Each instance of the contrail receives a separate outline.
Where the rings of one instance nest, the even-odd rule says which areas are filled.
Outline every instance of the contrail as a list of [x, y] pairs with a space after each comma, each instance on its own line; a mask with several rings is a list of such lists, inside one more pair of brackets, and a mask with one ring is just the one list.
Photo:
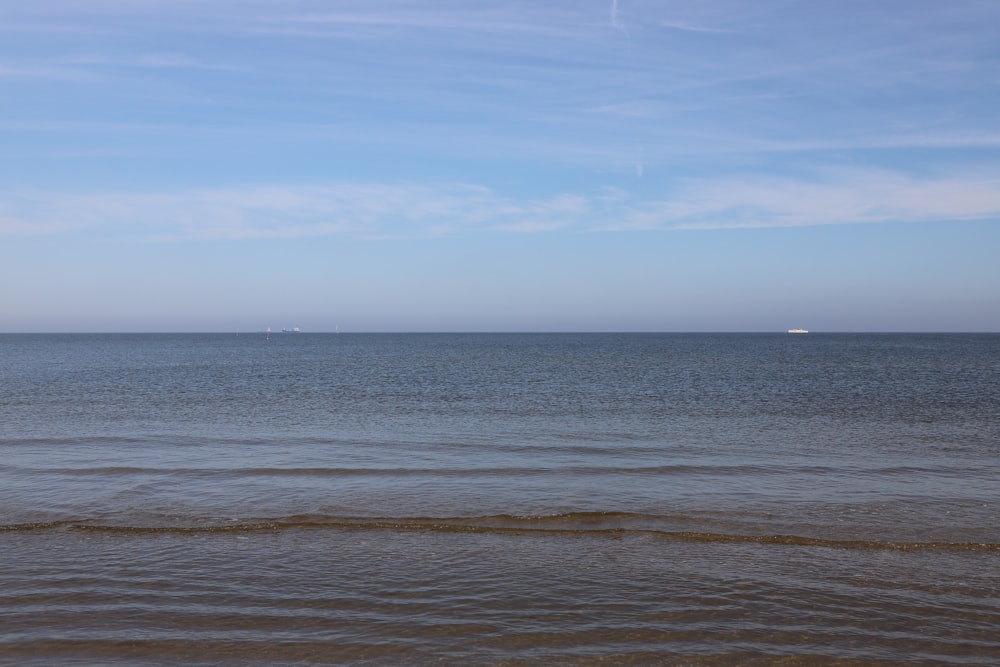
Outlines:
[[611, 0], [611, 23], [613, 27], [628, 35], [623, 23], [619, 17], [618, 4], [618, 0]]

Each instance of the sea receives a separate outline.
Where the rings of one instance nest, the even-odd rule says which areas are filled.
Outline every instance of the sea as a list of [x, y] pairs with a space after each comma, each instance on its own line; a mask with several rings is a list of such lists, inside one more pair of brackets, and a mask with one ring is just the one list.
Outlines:
[[398, 334], [226, 334], [0, 335], [0, 665], [1000, 665], [1000, 334]]

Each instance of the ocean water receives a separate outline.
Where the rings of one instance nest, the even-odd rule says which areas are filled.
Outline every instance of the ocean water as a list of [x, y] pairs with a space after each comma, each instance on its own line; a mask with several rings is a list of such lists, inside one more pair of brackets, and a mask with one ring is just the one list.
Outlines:
[[303, 334], [183, 335], [0, 335], [0, 663], [23, 665], [300, 665], [304, 664], [437, 665], [1000, 664], [1000, 335], [946, 334]]

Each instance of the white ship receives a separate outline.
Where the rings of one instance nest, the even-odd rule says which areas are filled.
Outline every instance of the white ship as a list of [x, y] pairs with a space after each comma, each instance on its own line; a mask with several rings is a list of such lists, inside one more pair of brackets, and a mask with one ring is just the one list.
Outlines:
[[808, 330], [801, 328], [793, 328], [786, 331], [790, 334], [804, 334], [808, 333]]
[[300, 333], [300, 328], [298, 327], [294, 327], [290, 329], [282, 329], [282, 333]]

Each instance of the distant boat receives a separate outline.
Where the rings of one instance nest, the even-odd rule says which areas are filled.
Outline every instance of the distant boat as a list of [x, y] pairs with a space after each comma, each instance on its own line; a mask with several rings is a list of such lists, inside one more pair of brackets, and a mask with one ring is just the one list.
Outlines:
[[790, 334], [807, 334], [808, 330], [801, 328], [793, 328], [786, 331]]
[[299, 333], [301, 332], [299, 327], [294, 327], [290, 329], [282, 329], [282, 333]]

